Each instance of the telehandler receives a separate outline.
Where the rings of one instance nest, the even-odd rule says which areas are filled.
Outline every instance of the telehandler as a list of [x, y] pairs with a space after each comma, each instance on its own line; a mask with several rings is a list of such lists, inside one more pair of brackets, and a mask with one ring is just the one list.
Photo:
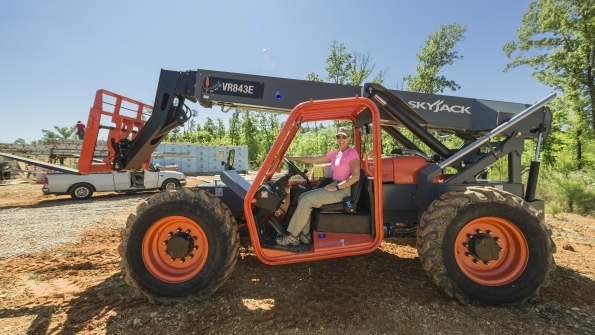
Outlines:
[[[554, 98], [552, 94], [532, 105], [389, 90], [380, 85], [369, 83], [359, 87], [198, 69], [184, 72], [162, 70], [153, 108], [147, 122], [142, 115], [150, 106], [104, 90], [98, 91], [88, 121], [79, 167], [81, 173], [106, 171], [139, 170], [147, 167], [152, 152], [171, 130], [187, 121], [191, 115], [185, 101], [198, 102], [202, 107], [240, 108], [288, 114], [288, 118], [251, 184], [233, 169], [233, 156], [228, 162], [219, 182], [195, 187], [163, 191], [148, 198], [128, 217], [119, 248], [122, 259], [120, 265], [127, 282], [155, 302], [169, 302], [185, 298], [199, 300], [207, 298], [226, 281], [236, 262], [239, 243], [238, 227], [246, 226], [256, 255], [264, 264], [277, 265], [365, 254], [376, 250], [384, 238], [402, 232], [416, 232], [418, 253], [423, 269], [445, 293], [465, 304], [475, 301], [497, 304], [518, 303], [537, 296], [541, 287], [549, 284], [549, 275], [555, 268], [553, 256], [555, 248], [550, 231], [544, 222], [544, 201], [534, 198], [539, 172], [539, 153], [542, 142], [549, 133], [552, 115], [546, 104]], [[351, 204], [356, 210], [345, 211], [345, 203], [328, 204], [313, 210], [311, 218], [312, 244], [286, 247], [276, 246], [275, 237], [283, 233], [303, 192], [326, 185], [328, 179], [311, 177], [284, 157], [301, 126], [308, 122], [347, 120], [353, 129], [353, 145], [362, 158], [360, 180], [351, 186]], [[521, 155], [528, 139], [537, 141], [526, 187], [522, 181]], [[110, 154], [99, 163], [92, 160], [100, 128], [109, 130], [107, 143]], [[507, 179], [489, 180], [488, 168], [503, 157], [507, 159]], [[454, 149], [447, 147], [429, 131], [458, 137], [462, 144]], [[392, 149], [390, 156], [383, 156], [382, 131], [397, 141], [401, 147]], [[432, 152], [425, 152], [403, 133], [405, 128]], [[122, 104], [135, 106], [133, 116], [124, 116]], [[276, 172], [285, 160], [288, 172], [279, 177]]]

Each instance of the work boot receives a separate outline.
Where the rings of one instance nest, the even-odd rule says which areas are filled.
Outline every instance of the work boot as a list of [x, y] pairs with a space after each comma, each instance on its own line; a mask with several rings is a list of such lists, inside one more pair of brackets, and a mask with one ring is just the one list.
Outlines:
[[275, 239], [278, 245], [285, 246], [298, 246], [300, 245], [300, 241], [297, 236], [296, 238], [290, 234], [288, 234]]
[[311, 237], [309, 233], [305, 234], [304, 233], [300, 233], [298, 236], [298, 238], [301, 244], [303, 244], [308, 245], [312, 243], [312, 241]]

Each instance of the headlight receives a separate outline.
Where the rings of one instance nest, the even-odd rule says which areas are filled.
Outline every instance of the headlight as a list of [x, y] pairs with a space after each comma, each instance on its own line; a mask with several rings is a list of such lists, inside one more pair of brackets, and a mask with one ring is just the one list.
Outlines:
[[181, 179], [185, 179], [185, 175], [183, 173], [181, 176]]

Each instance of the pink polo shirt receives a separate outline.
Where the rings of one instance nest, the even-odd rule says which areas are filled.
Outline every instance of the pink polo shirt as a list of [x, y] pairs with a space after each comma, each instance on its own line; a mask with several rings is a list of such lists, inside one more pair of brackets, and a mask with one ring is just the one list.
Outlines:
[[350, 161], [355, 159], [360, 160], [359, 154], [356, 150], [352, 148], [348, 148], [345, 152], [340, 152], [340, 150], [334, 150], [326, 154], [326, 157], [330, 159], [331, 164], [331, 168], [333, 173], [333, 179], [340, 181], [344, 181], [348, 179], [351, 175], [350, 165]]

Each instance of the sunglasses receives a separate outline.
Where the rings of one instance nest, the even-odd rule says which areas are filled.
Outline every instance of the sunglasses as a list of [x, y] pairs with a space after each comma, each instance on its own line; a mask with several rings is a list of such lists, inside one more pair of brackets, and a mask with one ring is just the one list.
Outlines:
[[336, 139], [347, 139], [348, 137], [349, 136], [341, 135], [336, 135]]

